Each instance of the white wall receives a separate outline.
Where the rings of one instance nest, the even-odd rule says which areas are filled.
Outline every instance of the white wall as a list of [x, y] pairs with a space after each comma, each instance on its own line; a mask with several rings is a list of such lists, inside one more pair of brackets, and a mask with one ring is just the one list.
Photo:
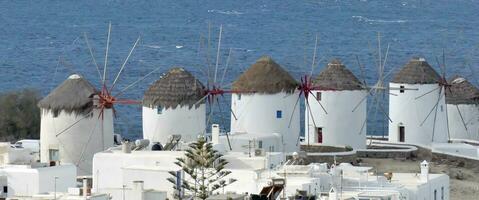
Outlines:
[[8, 167], [0, 170], [0, 172], [7, 176], [8, 188], [8, 197], [17, 196], [29, 196], [42, 193], [46, 193], [55, 191], [55, 177], [57, 177], [56, 184], [56, 192], [67, 192], [69, 187], [76, 187], [76, 171], [75, 166], [71, 165], [64, 165], [60, 166], [39, 168], [29, 168], [26, 166]]
[[317, 127], [322, 127], [323, 136], [323, 140], [322, 144], [336, 146], [346, 146], [348, 145], [356, 149], [362, 149], [366, 147], [366, 125], [367, 107], [366, 99], [353, 111], [354, 107], [368, 94], [365, 90], [356, 90], [352, 91], [313, 91], [314, 95], [317, 96], [317, 92], [321, 92], [321, 103], [329, 114], [326, 114], [312, 94], [308, 96], [310, 107], [314, 117], [315, 127], [307, 106], [304, 114], [305, 114], [305, 143], [308, 144], [318, 144]]
[[[171, 188], [171, 184], [165, 179], [170, 177], [167, 171], [173, 170], [178, 168], [174, 163], [177, 157], [182, 157], [185, 152], [179, 151], [168, 152], [156, 151], [148, 151], [146, 152], [133, 152], [130, 154], [125, 154], [120, 152], [110, 153], [99, 153], [95, 155], [93, 169], [93, 185], [94, 191], [101, 193], [105, 192], [104, 189], [121, 188], [123, 184], [128, 185], [133, 181], [144, 180], [144, 189], [157, 189], [161, 190], [161, 188], [153, 188], [158, 186]], [[146, 172], [142, 173], [129, 173], [136, 171], [135, 168], [139, 168], [143, 167]], [[163, 174], [157, 171], [161, 169], [165, 169]], [[130, 169], [125, 170], [126, 166]]]
[[182, 141], [187, 142], [196, 141], [198, 136], [204, 132], [206, 124], [206, 113], [205, 104], [201, 104], [198, 108], [192, 107], [190, 109], [188, 105], [180, 107], [180, 106], [174, 109], [170, 108], [166, 109], [163, 108], [161, 114], [158, 114], [157, 108], [143, 107], [143, 138], [148, 139], [152, 142], [159, 142], [164, 145], [168, 142], [169, 135], [178, 134], [182, 136]]
[[[248, 153], [249, 151], [254, 154], [255, 149], [263, 149], [265, 153], [266, 152], [282, 152], [283, 146], [282, 136], [277, 133], [271, 134], [265, 134], [261, 135], [257, 134], [252, 135], [250, 134], [233, 134], [228, 136], [224, 135], [220, 136], [219, 139], [220, 144], [224, 146], [226, 151], [230, 151], [228, 144], [228, 138], [233, 152], [243, 152]], [[260, 142], [262, 143], [262, 147], [260, 148]]]
[[[60, 162], [65, 163], [71, 163], [77, 165], [78, 175], [87, 175], [91, 174], [92, 160], [94, 154], [113, 146], [113, 114], [111, 109], [105, 109], [102, 117], [99, 118], [100, 110], [95, 108], [92, 117], [86, 117], [82, 115], [77, 115], [73, 113], [69, 114], [65, 112], [60, 112], [58, 116], [54, 117], [52, 112], [42, 109], [41, 114], [40, 147], [41, 162], [50, 162], [49, 149], [59, 149]], [[57, 137], [56, 134], [60, 133], [67, 128], [67, 130]]]
[[[447, 104], [448, 120], [451, 139], [462, 139], [479, 140], [479, 105], [471, 104], [461, 104], [459, 105]], [[466, 124], [467, 130], [466, 129], [461, 118], [461, 114]], [[459, 108], [460, 114], [458, 111]]]
[[[447, 142], [448, 138], [446, 116], [446, 107], [444, 95], [444, 90], [439, 95], [439, 89], [420, 98], [416, 99], [418, 97], [438, 87], [438, 84], [408, 84], [390, 83], [390, 88], [398, 88], [403, 85], [406, 88], [416, 88], [419, 90], [404, 90], [404, 94], [397, 90], [391, 90], [389, 97], [389, 115], [392, 120], [389, 124], [389, 141], [394, 142], [399, 142], [399, 126], [402, 125], [405, 127], [405, 143], [430, 145], [432, 141], [437, 142]], [[435, 125], [434, 138], [433, 137], [433, 132], [435, 109], [421, 127], [421, 124], [438, 100], [439, 96], [442, 96], [441, 100], [439, 101]], [[391, 94], [396, 94], [396, 96]]]
[[418, 186], [417, 189], [413, 190], [412, 191], [417, 200], [421, 200], [424, 199], [429, 200], [434, 200], [434, 192], [436, 189], [436, 199], [438, 200], [442, 200], [441, 195], [441, 189], [443, 186], [444, 190], [444, 200], [449, 200], [449, 192], [450, 188], [449, 183], [449, 178], [447, 175], [441, 177], [430, 180], [429, 180], [427, 184], [423, 184]]
[[[147, 151], [145, 152], [133, 152], [130, 154], [125, 154], [120, 152], [108, 153], [97, 153], [94, 158], [93, 191], [100, 193], [115, 191], [114, 199], [118, 199], [122, 193], [117, 193], [125, 185], [130, 188], [133, 181], [144, 181], [144, 189], [153, 189], [168, 192], [168, 197], [171, 199], [173, 192], [172, 184], [166, 180], [172, 176], [167, 172], [181, 170], [178, 166], [174, 164], [176, 158], [184, 156], [184, 151]], [[236, 183], [225, 189], [225, 191], [238, 191], [238, 186], [244, 186], [240, 191], [251, 192], [255, 189], [258, 189], [257, 185], [243, 185], [254, 181], [261, 178], [255, 172], [260, 171], [272, 165], [276, 166], [283, 161], [284, 156], [280, 153], [273, 153], [260, 157], [248, 157], [242, 153], [235, 152], [226, 154], [223, 158], [229, 162], [224, 168], [233, 172], [229, 175], [225, 179], [234, 178], [241, 180], [240, 182]]]
[[[253, 138], [255, 134], [276, 133], [283, 135], [285, 143], [285, 151], [290, 152], [296, 151], [299, 149], [300, 119], [299, 114], [300, 116], [299, 102], [296, 108], [294, 114], [293, 113], [294, 106], [298, 98], [299, 94], [298, 92], [290, 93], [282, 92], [275, 94], [261, 94], [257, 93], [253, 94], [232, 94], [232, 100], [231, 107], [237, 118], [236, 120], [232, 113], [231, 120], [231, 133], [245, 133], [250, 134]], [[277, 111], [282, 111], [282, 117], [277, 119]], [[291, 117], [292, 121], [291, 126], [288, 127]]]

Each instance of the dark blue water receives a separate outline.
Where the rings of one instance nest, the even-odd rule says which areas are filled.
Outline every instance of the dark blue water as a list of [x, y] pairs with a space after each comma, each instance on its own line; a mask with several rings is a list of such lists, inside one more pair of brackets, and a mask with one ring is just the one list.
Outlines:
[[[99, 76], [92, 62], [82, 35], [87, 32], [94, 49], [97, 61], [103, 66], [104, 53], [108, 21], [112, 22], [112, 39], [107, 73], [110, 84], [114, 78], [135, 39], [141, 35], [141, 41], [130, 60], [116, 87], [118, 91], [157, 67], [161, 67], [160, 71], [131, 88], [123, 97], [133, 99], [141, 99], [146, 88], [164, 72], [174, 65], [184, 66], [205, 82], [207, 67], [204, 48], [198, 54], [200, 35], [208, 36], [208, 21], [212, 26], [212, 42], [215, 46], [220, 24], [224, 27], [220, 64], [220, 72], [224, 66], [229, 47], [233, 49], [230, 65], [224, 83], [230, 83], [262, 54], [270, 55], [296, 77], [309, 73], [315, 34], [319, 34], [320, 42], [318, 56], [326, 58], [314, 69], [316, 75], [332, 57], [339, 57], [359, 77], [360, 71], [355, 59], [357, 54], [365, 65], [368, 83], [373, 84], [377, 78], [377, 68], [375, 62], [377, 32], [381, 32], [384, 49], [388, 42], [391, 46], [385, 72], [396, 69], [414, 55], [425, 56], [436, 66], [435, 57], [442, 55], [442, 48], [446, 51], [448, 75], [459, 74], [474, 78], [470, 68], [478, 70], [479, 62], [478, 52], [479, 36], [479, 0], [463, 0], [373, 1], [369, 0], [333, 1], [226, 1], [222, 0], [210, 1], [143, 1], [121, 0], [100, 1], [96, 0], [68, 1], [64, 0], [38, 1], [1, 1], [0, 10], [0, 92], [28, 87], [39, 88], [44, 95], [61, 82], [72, 72], [80, 73], [99, 86]], [[119, 106], [115, 129], [128, 137], [137, 137], [141, 135], [141, 108], [137, 106]], [[368, 129], [369, 134], [382, 135], [387, 129], [387, 121], [370, 106]], [[230, 119], [228, 113], [214, 117], [215, 123]], [[225, 96], [223, 106], [228, 106], [230, 96]], [[213, 47], [211, 54], [217, 53]]]

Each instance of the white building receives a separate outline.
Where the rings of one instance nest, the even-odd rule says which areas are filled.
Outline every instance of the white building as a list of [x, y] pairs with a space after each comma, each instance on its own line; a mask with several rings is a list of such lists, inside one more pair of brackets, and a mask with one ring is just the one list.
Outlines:
[[159, 142], [164, 145], [168, 142], [169, 136], [174, 135], [181, 135], [182, 141], [186, 142], [195, 141], [199, 135], [205, 132], [205, 115], [206, 111], [205, 106], [205, 101], [197, 102], [206, 94], [203, 84], [190, 73], [182, 68], [172, 68], [171, 70], [150, 86], [150, 87], [145, 93], [143, 101], [143, 138], [155, 142]]
[[[444, 95], [444, 88], [439, 85], [440, 77], [434, 69], [426, 62], [424, 58], [413, 58], [395, 75], [389, 85], [392, 88], [406, 88], [403, 90], [391, 90], [389, 97], [389, 117], [393, 120], [389, 124], [389, 141], [394, 142], [403, 142], [413, 144], [429, 145], [433, 142], [448, 142], [446, 106]], [[435, 106], [437, 103], [437, 110]]]
[[449, 130], [451, 139], [457, 139], [474, 140], [479, 141], [479, 90], [472, 84], [464, 78], [456, 76], [457, 77], [452, 78], [449, 83], [451, 84], [450, 89], [446, 90], [446, 99], [448, 118]]
[[[269, 57], [265, 56], [259, 59], [233, 83], [232, 89], [234, 92], [231, 97], [231, 108], [233, 113], [231, 117], [231, 135], [240, 134], [247, 134], [244, 141], [237, 141], [247, 146], [253, 139], [259, 143], [255, 146], [259, 146], [266, 151], [282, 151], [291, 152], [299, 150], [300, 119], [299, 114], [299, 104], [294, 105], [299, 97], [297, 89], [298, 83], [291, 75]], [[281, 144], [280, 146], [263, 146], [261, 138], [265, 135], [279, 133]], [[237, 149], [233, 151], [243, 151]]]
[[[360, 198], [372, 199], [376, 198], [410, 200], [423, 199], [433, 199], [434, 194], [439, 199], [449, 200], [449, 176], [442, 174], [429, 174], [427, 164], [423, 163], [420, 173], [393, 173], [390, 180], [379, 174], [371, 174], [372, 167], [357, 167], [345, 163], [335, 166], [328, 167], [328, 164], [290, 165], [295, 159], [285, 162], [283, 154], [278, 152], [266, 153], [262, 155], [251, 155], [240, 152], [225, 152], [224, 158], [229, 162], [224, 169], [232, 172], [224, 180], [235, 179], [237, 181], [216, 191], [222, 194], [230, 193], [243, 194], [256, 194], [273, 195], [274, 199], [281, 197], [291, 197], [299, 193], [316, 196], [322, 200]], [[177, 158], [183, 157], [185, 151], [135, 151], [128, 153], [114, 150], [96, 154], [94, 160], [94, 180], [93, 184], [95, 192], [112, 194], [113, 200], [121, 200], [124, 188], [131, 188], [133, 182], [143, 181], [143, 188], [165, 191], [170, 199], [177, 192], [166, 178], [173, 178], [169, 171], [176, 171], [181, 173], [181, 169], [175, 164]], [[278, 181], [284, 183], [274, 190], [267, 190]]]
[[[340, 60], [334, 59], [327, 66], [313, 81], [313, 85], [317, 90], [312, 90], [313, 95], [309, 94], [308, 99], [313, 117], [312, 118], [308, 107], [305, 108], [305, 144], [320, 144], [338, 146], [350, 146], [356, 149], [361, 149], [366, 147], [366, 126], [367, 106], [366, 101], [359, 102], [367, 95], [367, 91], [363, 88], [361, 83], [354, 74], [343, 65]], [[318, 101], [323, 105], [327, 113], [322, 109]]]
[[0, 187], [2, 190], [0, 196], [4, 197], [25, 196], [29, 196], [56, 191], [59, 192], [66, 192], [69, 187], [76, 187], [76, 166], [69, 164], [54, 166], [47, 166], [46, 164], [36, 163], [28, 165], [5, 165], [0, 168]]
[[113, 146], [113, 114], [111, 109], [104, 109], [101, 117], [100, 114], [101, 110], [98, 106], [98, 92], [91, 83], [79, 75], [72, 75], [43, 99], [38, 104], [41, 109], [40, 151], [41, 162], [59, 161], [62, 163], [71, 163], [77, 166], [79, 175], [84, 175], [91, 174], [91, 168], [93, 155], [106, 149]]
[[387, 173], [383, 176], [378, 174], [370, 173], [371, 167], [354, 167], [347, 163], [343, 163], [331, 169], [332, 175], [334, 181], [327, 197], [320, 198], [326, 200], [361, 199], [380, 199], [403, 200], [448, 200], [450, 187], [449, 182], [449, 177], [444, 174], [429, 174], [429, 164], [424, 160], [420, 165], [421, 170], [420, 173]]

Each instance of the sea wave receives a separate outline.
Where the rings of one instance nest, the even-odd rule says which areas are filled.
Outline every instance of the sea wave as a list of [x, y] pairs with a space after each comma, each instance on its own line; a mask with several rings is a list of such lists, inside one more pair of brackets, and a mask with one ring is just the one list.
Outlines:
[[218, 10], [212, 9], [214, 10], [208, 10], [208, 13], [216, 13], [230, 15], [241, 15], [245, 13], [233, 10], [228, 10], [224, 11], [222, 10]]
[[406, 20], [390, 20], [376, 19], [372, 19], [362, 16], [352, 16], [352, 18], [357, 19], [357, 21], [361, 22], [376, 23], [404, 23], [408, 21]]
[[141, 45], [148, 48], [156, 49], [158, 49], [163, 48], [159, 45]]

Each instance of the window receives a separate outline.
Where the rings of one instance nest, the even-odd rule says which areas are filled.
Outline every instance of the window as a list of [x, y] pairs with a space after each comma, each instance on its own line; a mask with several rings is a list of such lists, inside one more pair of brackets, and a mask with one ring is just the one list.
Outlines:
[[319, 101], [321, 101], [321, 92], [317, 92], [316, 95], [316, 99]]
[[405, 90], [404, 89], [405, 87], [401, 85], [400, 88], [400, 93], [404, 93]]
[[437, 200], [437, 190], [434, 190], [434, 200]]
[[262, 148], [263, 144], [263, 143], [261, 139], [258, 143], [258, 148]]
[[319, 143], [323, 143], [323, 131], [322, 127], [318, 127], [317, 130], [317, 142]]
[[49, 155], [50, 161], [59, 161], [59, 150], [57, 149], [49, 149]]
[[3, 186], [3, 193], [6, 194], [8, 193], [8, 186]]
[[157, 109], [157, 114], [162, 114], [163, 107], [162, 106], [158, 106]]
[[281, 110], [277, 110], [276, 113], [276, 118], [280, 119], [281, 117], [282, 119], [282, 111]]
[[241, 94], [238, 94], [237, 96], [237, 100], [241, 100]]

